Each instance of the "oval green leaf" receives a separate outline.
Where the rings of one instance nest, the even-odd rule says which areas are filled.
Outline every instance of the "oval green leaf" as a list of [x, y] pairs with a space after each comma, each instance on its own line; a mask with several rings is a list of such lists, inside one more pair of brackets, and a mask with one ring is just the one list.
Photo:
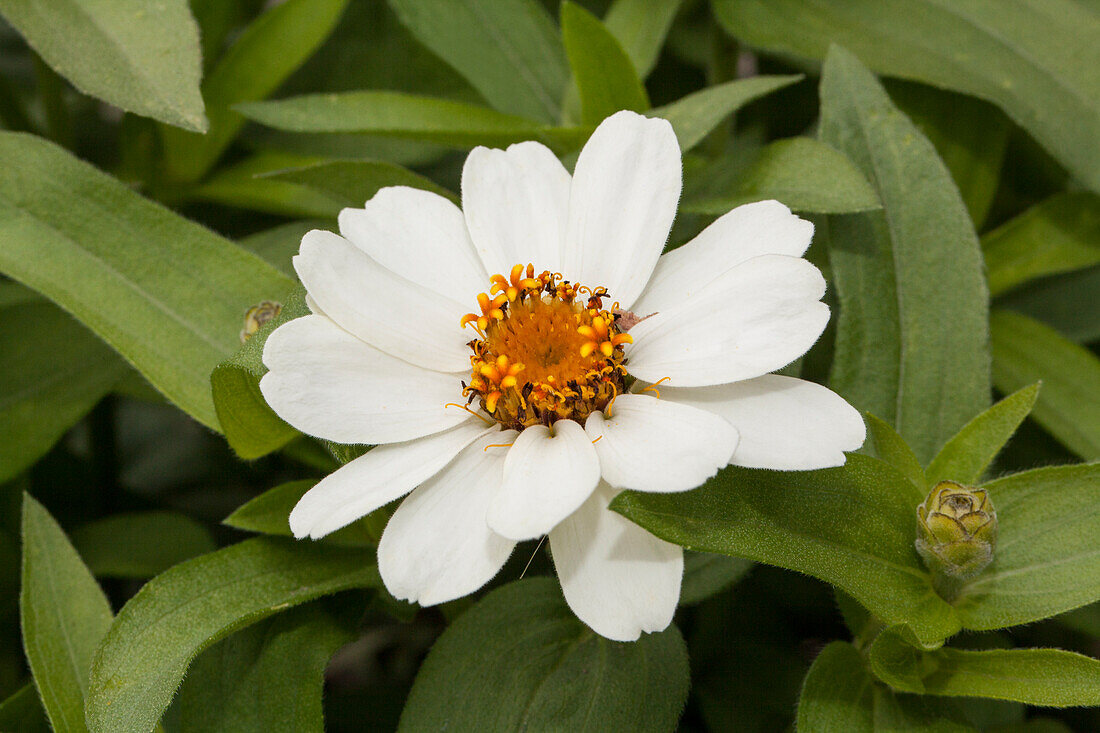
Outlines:
[[201, 651], [234, 631], [297, 604], [346, 589], [375, 587], [381, 583], [370, 553], [258, 537], [178, 565], [150, 581], [122, 609], [94, 659], [86, 709], [88, 724], [101, 733], [125, 733], [152, 729], [171, 700], [193, 658]]
[[647, 634], [634, 643], [613, 642], [598, 636], [576, 619], [565, 603], [555, 578], [533, 578], [498, 588], [460, 616], [438, 640], [420, 669], [401, 718], [400, 731], [471, 730], [667, 731], [675, 728], [690, 685], [685, 645], [675, 626], [656, 634]]

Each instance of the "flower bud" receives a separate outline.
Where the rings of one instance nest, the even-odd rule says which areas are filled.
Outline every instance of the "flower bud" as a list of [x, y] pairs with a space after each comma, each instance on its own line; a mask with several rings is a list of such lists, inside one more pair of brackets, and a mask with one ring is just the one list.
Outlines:
[[986, 489], [967, 487], [948, 480], [936, 485], [922, 504], [917, 508], [919, 537], [916, 541], [916, 548], [927, 566], [934, 574], [947, 576], [955, 580], [966, 580], [980, 573], [992, 560], [997, 528], [996, 515]]

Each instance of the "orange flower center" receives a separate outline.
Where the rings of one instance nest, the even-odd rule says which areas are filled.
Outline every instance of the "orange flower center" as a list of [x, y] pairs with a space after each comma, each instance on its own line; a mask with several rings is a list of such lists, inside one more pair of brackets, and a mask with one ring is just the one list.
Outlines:
[[473, 327], [479, 337], [470, 341], [472, 372], [469, 384], [463, 386], [468, 405], [477, 399], [479, 406], [505, 427], [519, 430], [535, 424], [549, 425], [560, 419], [571, 419], [583, 423], [591, 412], [605, 409], [626, 387], [623, 346], [633, 340], [617, 327], [617, 309], [605, 310], [606, 289], [578, 286], [562, 279], [560, 274], [544, 272], [536, 276], [532, 265], [513, 267], [509, 277], [493, 275], [490, 292], [477, 296], [481, 314], [471, 313], [462, 318], [461, 325]]

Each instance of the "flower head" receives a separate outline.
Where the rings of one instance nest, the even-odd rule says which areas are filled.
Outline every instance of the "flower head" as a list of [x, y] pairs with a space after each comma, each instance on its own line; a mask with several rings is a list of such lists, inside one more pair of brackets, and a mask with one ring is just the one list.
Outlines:
[[622, 111], [602, 122], [583, 149], [572, 177], [547, 148], [531, 141], [500, 150], [477, 148], [468, 156], [462, 175], [463, 209], [432, 193], [401, 187], [381, 189], [362, 209], [345, 209], [339, 217], [340, 233], [308, 232], [294, 261], [314, 314], [286, 323], [269, 335], [261, 391], [278, 414], [303, 432], [337, 442], [377, 444], [374, 449], [328, 476], [304, 496], [289, 518], [295, 536], [321, 537], [406, 494], [382, 535], [378, 551], [380, 575], [393, 595], [431, 605], [472, 593], [498, 573], [517, 541], [547, 536], [565, 598], [578, 617], [603, 636], [624, 641], [667, 627], [677, 606], [683, 566], [682, 552], [606, 508], [619, 489], [672, 492], [695, 488], [728, 464], [788, 470], [836, 466], [865, 439], [862, 418], [844, 400], [820, 385], [769, 373], [800, 357], [819, 337], [828, 319], [822, 274], [802, 257], [813, 228], [774, 200], [743, 206], [718, 219], [688, 244], [662, 256], [681, 190], [680, 150], [669, 123]]

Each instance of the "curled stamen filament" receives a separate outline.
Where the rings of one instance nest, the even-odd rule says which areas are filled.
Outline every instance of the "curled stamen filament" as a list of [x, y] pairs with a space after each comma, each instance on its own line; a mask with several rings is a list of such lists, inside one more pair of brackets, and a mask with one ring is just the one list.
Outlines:
[[661, 395], [659, 389], [657, 389], [657, 386], [672, 378], [667, 376], [662, 378], [653, 384], [643, 388], [639, 391], [644, 392], [651, 391], [655, 393], [657, 398], [660, 399]]
[[499, 447], [503, 447], [507, 448], [511, 447], [514, 443], [510, 443], [508, 444], [488, 444], [483, 448], [483, 452], [487, 452], [488, 448]]
[[494, 422], [482, 415], [469, 408], [468, 406], [456, 403], [446, 403], [443, 407], [457, 407], [469, 413], [491, 426], [495, 424]]

